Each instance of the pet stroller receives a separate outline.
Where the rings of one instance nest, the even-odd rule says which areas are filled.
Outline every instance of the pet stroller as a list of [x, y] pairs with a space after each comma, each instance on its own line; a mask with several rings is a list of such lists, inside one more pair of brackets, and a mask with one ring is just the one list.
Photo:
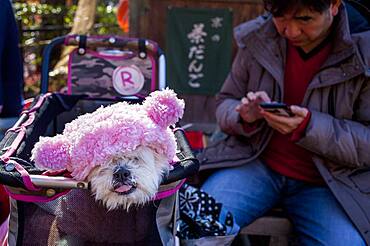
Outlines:
[[[173, 128], [177, 143], [177, 159], [171, 171], [164, 179], [155, 198], [144, 206], [133, 208], [129, 210], [115, 210], [109, 211], [99, 203], [95, 202], [89, 191], [89, 183], [73, 180], [66, 170], [54, 172], [42, 170], [35, 167], [30, 159], [32, 148], [41, 136], [52, 136], [63, 131], [65, 124], [83, 113], [91, 112], [102, 105], [106, 105], [119, 101], [139, 103], [150, 91], [165, 88], [165, 56], [155, 42], [142, 39], [131, 39], [115, 36], [66, 36], [54, 39], [44, 50], [42, 67], [41, 94], [35, 99], [30, 108], [24, 111], [19, 120], [6, 134], [0, 144], [1, 148], [0, 182], [4, 185], [11, 198], [11, 208], [7, 241], [8, 245], [174, 245], [177, 214], [177, 191], [183, 183], [186, 177], [192, 175], [198, 170], [199, 164], [192, 154], [186, 139], [181, 129], [177, 127]], [[67, 87], [61, 93], [48, 93], [50, 57], [54, 49], [63, 45], [75, 47], [69, 58]], [[129, 83], [124, 84], [125, 76], [133, 76]], [[124, 74], [121, 69], [126, 69]]]

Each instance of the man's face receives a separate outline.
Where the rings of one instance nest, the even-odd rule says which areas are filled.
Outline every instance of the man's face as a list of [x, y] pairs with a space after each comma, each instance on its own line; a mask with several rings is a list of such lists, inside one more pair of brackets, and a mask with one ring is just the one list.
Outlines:
[[335, 4], [331, 4], [329, 8], [321, 13], [319, 12], [313, 11], [308, 8], [296, 9], [291, 10], [281, 16], [274, 16], [273, 21], [279, 34], [287, 39], [295, 46], [302, 48], [305, 52], [309, 52], [323, 41], [327, 36], [329, 34], [330, 28], [333, 22], [333, 18], [337, 15], [340, 2]]

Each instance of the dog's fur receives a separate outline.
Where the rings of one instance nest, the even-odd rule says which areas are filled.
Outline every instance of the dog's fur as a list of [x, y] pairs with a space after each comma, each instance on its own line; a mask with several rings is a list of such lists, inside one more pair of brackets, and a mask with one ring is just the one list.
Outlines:
[[127, 209], [134, 204], [143, 204], [154, 197], [163, 177], [171, 167], [170, 163], [176, 154], [176, 143], [174, 133], [168, 128], [182, 117], [184, 109], [184, 101], [177, 98], [173, 90], [167, 90], [152, 92], [145, 100], [142, 105], [123, 102], [100, 108], [92, 113], [82, 115], [66, 125], [63, 133], [52, 137], [42, 137], [34, 146], [31, 159], [38, 168], [53, 170], [67, 169], [76, 180], [85, 180], [89, 181], [96, 200], [100, 200], [110, 210], [123, 207]]
[[[154, 197], [162, 180], [162, 177], [167, 174], [171, 166], [169, 165], [165, 156], [158, 154], [148, 147], [140, 147], [125, 156], [118, 156], [111, 161], [108, 166], [104, 167], [100, 166], [95, 167], [89, 175], [87, 180], [90, 182], [92, 191], [95, 195], [95, 199], [102, 201], [105, 206], [110, 210], [118, 208], [121, 206], [126, 209], [129, 209], [133, 204], [142, 205]], [[130, 174], [123, 182], [114, 177], [114, 169], [119, 166], [123, 167], [130, 171]], [[118, 189], [125, 185], [131, 188], [127, 194], [121, 192], [115, 191], [115, 184], [119, 185]]]

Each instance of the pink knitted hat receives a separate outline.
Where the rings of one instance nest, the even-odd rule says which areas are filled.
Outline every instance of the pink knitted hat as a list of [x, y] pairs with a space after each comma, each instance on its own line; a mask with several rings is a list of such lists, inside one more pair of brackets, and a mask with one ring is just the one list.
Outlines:
[[84, 114], [66, 125], [63, 133], [53, 137], [41, 137], [39, 142], [35, 145], [32, 151], [32, 159], [37, 167], [54, 170], [59, 169], [67, 169], [76, 180], [84, 180], [92, 169], [96, 166], [101, 165], [107, 165], [110, 160], [126, 153], [134, 150], [139, 146], [146, 146], [151, 148], [158, 153], [166, 156], [169, 162], [174, 158], [176, 150], [176, 142], [173, 132], [167, 127], [177, 122], [182, 117], [184, 110], [184, 101], [177, 98], [175, 93], [169, 89], [152, 92], [145, 100], [142, 105], [123, 102], [117, 103], [110, 106], [100, 108], [92, 113]]

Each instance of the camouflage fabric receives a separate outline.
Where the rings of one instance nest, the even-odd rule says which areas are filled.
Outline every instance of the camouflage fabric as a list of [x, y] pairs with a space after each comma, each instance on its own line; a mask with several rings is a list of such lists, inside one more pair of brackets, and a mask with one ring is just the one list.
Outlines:
[[142, 59], [132, 52], [118, 56], [106, 55], [93, 51], [88, 51], [83, 55], [78, 54], [77, 50], [74, 50], [71, 54], [69, 66], [69, 74], [70, 72], [68, 83], [71, 83], [71, 89], [70, 93], [75, 94], [87, 94], [96, 98], [110, 98], [123, 97], [113, 86], [112, 78], [114, 70], [118, 67], [123, 67], [135, 65], [135, 67], [139, 68], [144, 77], [144, 85], [140, 92], [134, 95], [145, 97], [151, 92], [152, 70], [153, 65], [149, 57]]

